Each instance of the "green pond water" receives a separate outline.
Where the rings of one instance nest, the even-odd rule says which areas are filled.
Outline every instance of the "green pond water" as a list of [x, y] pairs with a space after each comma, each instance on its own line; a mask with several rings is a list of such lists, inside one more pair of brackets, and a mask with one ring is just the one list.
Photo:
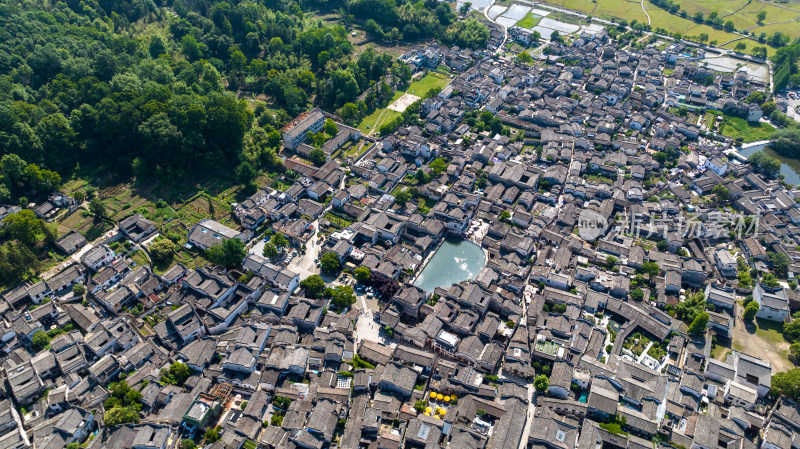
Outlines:
[[784, 181], [793, 186], [800, 184], [800, 160], [794, 158], [790, 158], [780, 155], [771, 149], [765, 144], [750, 147], [737, 151], [743, 156], [748, 157], [757, 152], [762, 152], [769, 156], [779, 160], [782, 163], [780, 173], [784, 175]]
[[436, 287], [446, 288], [458, 282], [477, 278], [486, 263], [486, 257], [482, 248], [469, 241], [456, 238], [448, 238], [440, 246], [424, 268], [414, 283], [414, 285], [427, 292], [433, 292]]

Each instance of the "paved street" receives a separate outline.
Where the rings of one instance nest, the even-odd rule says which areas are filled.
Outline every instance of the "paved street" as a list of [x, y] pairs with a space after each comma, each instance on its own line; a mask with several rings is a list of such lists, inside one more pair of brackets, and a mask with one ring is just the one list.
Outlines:
[[[319, 274], [319, 269], [316, 265], [315, 259], [317, 259], [321, 254], [322, 245], [321, 240], [321, 234], [317, 233], [317, 235], [311, 238], [306, 246], [306, 250], [304, 254], [300, 254], [288, 264], [287, 268], [299, 274], [301, 279], [304, 279], [315, 274]], [[313, 222], [314, 229], [318, 231], [319, 225], [319, 220]]]

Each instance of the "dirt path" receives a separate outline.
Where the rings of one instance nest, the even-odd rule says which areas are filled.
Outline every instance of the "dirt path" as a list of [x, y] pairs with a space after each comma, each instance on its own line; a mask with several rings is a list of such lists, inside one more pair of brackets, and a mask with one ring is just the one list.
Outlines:
[[800, 10], [788, 7], [787, 6], [776, 3], [768, 2], [762, 0], [758, 0], [758, 2], [788, 10], [800, 13]]
[[644, 1], [645, 0], [641, 0], [641, 6], [642, 10], [646, 16], [647, 17], [648, 25], [651, 25], [651, 21], [650, 17], [645, 8]]

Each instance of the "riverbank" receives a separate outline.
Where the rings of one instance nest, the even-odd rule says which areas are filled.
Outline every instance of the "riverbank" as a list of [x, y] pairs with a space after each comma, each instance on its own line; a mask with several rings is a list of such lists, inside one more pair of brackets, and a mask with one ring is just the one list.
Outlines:
[[769, 141], [762, 141], [744, 145], [735, 153], [745, 159], [757, 152], [761, 152], [781, 162], [781, 167], [780, 172], [784, 177], [784, 182], [793, 186], [800, 184], [800, 159], [783, 156], [773, 150], [768, 146]]

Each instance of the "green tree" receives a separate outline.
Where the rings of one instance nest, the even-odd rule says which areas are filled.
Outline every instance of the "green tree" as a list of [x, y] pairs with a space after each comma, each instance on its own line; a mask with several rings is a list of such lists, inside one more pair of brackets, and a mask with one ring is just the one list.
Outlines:
[[81, 190], [72, 193], [72, 197], [75, 199], [78, 204], [82, 203], [85, 200], [86, 196], [85, 192]]
[[319, 166], [323, 165], [327, 160], [327, 156], [325, 152], [320, 148], [315, 148], [310, 151], [309, 157], [311, 161], [314, 165]]
[[660, 274], [660, 268], [658, 264], [654, 262], [642, 262], [641, 272], [649, 274], [650, 278], [653, 279]]
[[775, 396], [784, 396], [795, 401], [800, 399], [800, 368], [793, 368], [792, 370], [777, 373], [772, 376], [771, 389], [771, 393]]
[[781, 154], [794, 155], [800, 154], [800, 130], [793, 128], [785, 128], [775, 131], [770, 138], [770, 148]]
[[398, 205], [402, 207], [406, 205], [411, 196], [405, 189], [401, 189], [396, 195], [395, 193], [395, 201]]
[[220, 436], [219, 432], [220, 428], [219, 426], [213, 428], [209, 428], [205, 431], [203, 440], [205, 444], [210, 444], [215, 442], [219, 440]]
[[86, 292], [86, 287], [81, 284], [75, 284], [72, 289], [73, 295], [80, 297], [82, 297]]
[[712, 189], [712, 193], [716, 195], [719, 201], [727, 201], [729, 197], [729, 190], [722, 184], [718, 184]]
[[149, 52], [152, 58], [156, 58], [163, 54], [167, 52], [166, 46], [160, 36], [156, 35], [150, 36], [149, 48]]
[[106, 409], [104, 416], [104, 424], [111, 427], [128, 423], [140, 423], [140, 418], [139, 411], [134, 407], [127, 406], [129, 407], [117, 407], [109, 409]]
[[710, 316], [707, 312], [700, 312], [694, 319], [689, 326], [687, 330], [689, 334], [699, 334], [704, 333], [707, 329], [708, 324]]
[[339, 115], [345, 123], [351, 124], [355, 124], [358, 119], [360, 115], [358, 108], [354, 103], [348, 102], [341, 107], [339, 111]]
[[240, 265], [246, 256], [245, 244], [238, 238], [225, 239], [222, 243], [209, 247], [205, 252], [205, 257], [213, 263], [227, 267], [232, 267]]
[[473, 18], [465, 20], [456, 22], [448, 28], [443, 38], [445, 43], [452, 44], [473, 49], [484, 48], [488, 41], [490, 32], [487, 27]]
[[757, 19], [758, 23], [763, 23], [767, 15], [767, 13], [764, 9], [757, 14]]
[[310, 276], [300, 282], [299, 286], [305, 290], [305, 296], [312, 298], [316, 298], [320, 296], [323, 292], [325, 288], [325, 281], [317, 274]]
[[338, 128], [334, 121], [329, 118], [325, 121], [324, 126], [324, 131], [328, 136], [333, 137], [337, 135], [338, 133]]
[[182, 37], [181, 45], [182, 51], [187, 58], [191, 61], [195, 61], [202, 58], [203, 55], [199, 44], [196, 38], [190, 35]]
[[257, 178], [258, 174], [257, 170], [253, 166], [253, 165], [246, 161], [243, 161], [237, 168], [235, 174], [237, 181], [241, 184], [247, 184], [252, 182]]
[[178, 386], [182, 386], [191, 374], [190, 370], [187, 365], [178, 361], [172, 363], [168, 369], [162, 371], [161, 376], [162, 381], [168, 384]]
[[333, 252], [327, 252], [323, 254], [320, 260], [321, 268], [323, 272], [332, 275], [338, 272], [341, 267], [339, 259], [337, 254]]
[[284, 45], [282, 39], [279, 37], [274, 37], [270, 39], [269, 44], [269, 50], [271, 53], [275, 53], [279, 51], [283, 46]]
[[35, 350], [38, 351], [45, 348], [49, 343], [50, 339], [46, 332], [42, 330], [38, 330], [33, 334], [32, 339], [32, 344]]
[[153, 260], [158, 264], [166, 264], [172, 261], [174, 255], [176, 250], [176, 245], [169, 239], [163, 238], [152, 243], [148, 249]]
[[288, 239], [280, 232], [276, 232], [270, 239], [271, 243], [277, 248], [283, 249], [289, 247], [290, 243]]
[[[749, 157], [748, 161], [759, 170], [769, 177], [773, 178], [777, 177], [780, 171], [781, 165], [780, 161], [761, 152], [756, 152]], [[776, 151], [783, 151], [789, 144], [785, 141], [790, 141], [795, 138], [788, 135], [782, 138], [781, 129], [772, 134], [770, 146]]]
[[89, 209], [92, 214], [98, 219], [102, 219], [107, 217], [107, 209], [104, 203], [100, 199], [95, 197], [90, 201], [89, 205]]
[[643, 299], [643, 295], [644, 295], [642, 290], [637, 288], [637, 289], [632, 290], [630, 295], [632, 300], [638, 301], [642, 301]]
[[326, 289], [326, 295], [330, 296], [331, 300], [331, 304], [341, 311], [349, 307], [355, 303], [356, 299], [352, 287], [340, 285], [333, 288]]
[[197, 447], [193, 440], [189, 439], [185, 439], [181, 440], [179, 448], [182, 449], [194, 449]]
[[666, 252], [668, 249], [668, 242], [665, 240], [661, 240], [657, 242], [657, 249], [662, 252]]
[[447, 161], [442, 158], [435, 158], [429, 165], [431, 172], [432, 176], [437, 176], [442, 173], [446, 170], [448, 165]]
[[354, 271], [354, 275], [357, 281], [362, 284], [366, 283], [370, 280], [371, 272], [369, 268], [365, 266], [358, 266]]
[[792, 342], [800, 340], [800, 312], [795, 312], [792, 316], [792, 320], [789, 322], [783, 322], [783, 335], [785, 339]]
[[267, 242], [264, 246], [263, 251], [263, 255], [268, 258], [273, 258], [277, 256], [278, 255], [278, 251], [274, 244], [270, 243], [272, 242]]
[[786, 278], [788, 274], [788, 268], [791, 263], [791, 259], [786, 254], [779, 252], [770, 252], [768, 256], [769, 261], [773, 266], [773, 270], [776, 276], [780, 278]]
[[759, 310], [759, 304], [754, 301], [750, 301], [747, 305], [743, 314], [743, 319], [746, 321], [752, 321], [755, 317]]
[[777, 288], [782, 286], [772, 273], [765, 273], [762, 277], [760, 281], [760, 283], [767, 287], [772, 288]]
[[532, 64], [534, 60], [532, 56], [528, 53], [527, 52], [523, 52], [518, 55], [516, 59], [518, 63], [527, 64]]
[[421, 169], [418, 169], [416, 173], [415, 174], [415, 178], [419, 184], [426, 184], [431, 181], [430, 180], [430, 176]]
[[792, 363], [797, 364], [795, 365], [800, 364], [800, 342], [795, 342], [790, 345], [789, 350], [789, 358]]
[[740, 271], [737, 275], [738, 280], [741, 287], [745, 287], [745, 288], [749, 287], [753, 285], [752, 277], [748, 271]]
[[10, 214], [3, 220], [5, 224], [5, 230], [12, 239], [16, 239], [26, 245], [31, 246], [38, 240], [38, 235], [42, 230], [44, 225], [43, 221], [36, 217], [35, 213], [32, 210], [24, 209], [16, 213]]
[[735, 26], [733, 22], [729, 20], [730, 21], [725, 22], [723, 29], [727, 32], [733, 32], [735, 28]]
[[549, 384], [549, 378], [543, 374], [535, 376], [534, 383], [534, 387], [538, 393], [542, 393], [548, 390]]

